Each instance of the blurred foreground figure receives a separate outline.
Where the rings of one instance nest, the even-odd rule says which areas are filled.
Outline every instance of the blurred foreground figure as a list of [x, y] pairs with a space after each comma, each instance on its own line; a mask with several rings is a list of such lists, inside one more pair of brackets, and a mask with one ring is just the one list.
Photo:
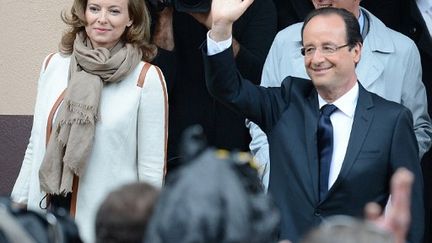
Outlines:
[[[188, 151], [184, 157], [190, 159], [189, 164], [179, 170], [170, 177], [160, 197], [148, 227], [145, 242], [157, 243], [162, 242], [166, 243], [211, 242], [223, 243], [228, 242], [232, 243], [239, 242], [262, 243], [276, 242], [279, 220], [279, 215], [274, 206], [269, 199], [263, 192], [262, 186], [257, 176], [257, 171], [248, 164], [249, 154], [241, 153], [230, 153], [224, 150], [203, 149], [203, 143], [193, 135], [189, 137], [195, 142], [183, 142], [188, 146], [182, 151]], [[197, 153], [194, 157], [193, 153]]]
[[3, 243], [82, 243], [77, 226], [73, 220], [68, 214], [66, 210], [60, 209], [54, 211], [42, 212], [28, 210], [13, 203], [9, 198], [1, 197], [0, 200], [0, 242]]
[[96, 218], [96, 238], [98, 243], [138, 243], [142, 242], [143, 236], [159, 194], [159, 190], [152, 186], [144, 182], [138, 183], [138, 182], [123, 186], [113, 191], [105, 198], [98, 211]]

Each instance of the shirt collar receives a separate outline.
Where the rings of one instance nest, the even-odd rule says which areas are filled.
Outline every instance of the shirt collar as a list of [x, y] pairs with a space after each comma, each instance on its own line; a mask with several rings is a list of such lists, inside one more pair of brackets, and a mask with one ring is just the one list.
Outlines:
[[[355, 110], [357, 103], [359, 92], [359, 86], [357, 81], [356, 84], [346, 93], [334, 102], [332, 104], [336, 106], [339, 110], [349, 117], [352, 118], [354, 117]], [[327, 103], [318, 93], [319, 108], [321, 109], [323, 105], [324, 107]]]

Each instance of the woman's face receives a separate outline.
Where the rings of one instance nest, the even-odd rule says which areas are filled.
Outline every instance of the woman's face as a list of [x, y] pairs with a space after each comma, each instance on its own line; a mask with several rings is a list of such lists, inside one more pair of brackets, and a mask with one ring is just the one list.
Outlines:
[[119, 41], [126, 28], [132, 26], [132, 21], [129, 16], [128, 9], [128, 0], [88, 0], [85, 12], [85, 17], [87, 24], [85, 27], [86, 32], [94, 48], [103, 47], [110, 49]]

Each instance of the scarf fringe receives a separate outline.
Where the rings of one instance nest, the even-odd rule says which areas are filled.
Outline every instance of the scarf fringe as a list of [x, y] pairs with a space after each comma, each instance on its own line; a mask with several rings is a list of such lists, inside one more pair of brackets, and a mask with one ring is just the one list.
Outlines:
[[96, 108], [94, 106], [88, 105], [83, 104], [79, 103], [69, 100], [67, 102], [67, 107], [70, 109], [74, 107], [78, 107], [86, 110], [89, 110], [95, 113], [96, 112]]
[[73, 124], [71, 123], [84, 124], [90, 123], [93, 125], [98, 121], [98, 117], [96, 112], [96, 108], [93, 106], [81, 104], [69, 100], [66, 103], [67, 110], [68, 110], [73, 113], [77, 114], [82, 117], [80, 118], [75, 118], [67, 120], [64, 120], [59, 123], [64, 124]]

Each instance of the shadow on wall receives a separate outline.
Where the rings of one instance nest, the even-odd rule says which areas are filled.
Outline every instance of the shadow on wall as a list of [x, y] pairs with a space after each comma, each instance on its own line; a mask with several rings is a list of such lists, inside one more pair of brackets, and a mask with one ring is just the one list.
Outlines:
[[33, 117], [29, 115], [0, 115], [0, 195], [10, 195], [12, 188], [17, 177], [22, 163], [26, 147], [27, 146], [31, 131]]

